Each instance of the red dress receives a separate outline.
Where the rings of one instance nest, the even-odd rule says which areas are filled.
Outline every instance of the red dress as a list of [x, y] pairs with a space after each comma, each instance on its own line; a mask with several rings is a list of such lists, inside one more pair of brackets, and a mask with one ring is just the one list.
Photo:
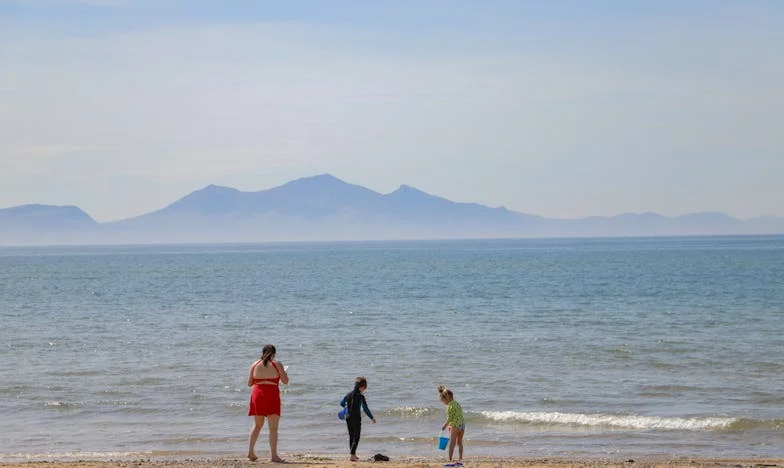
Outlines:
[[[280, 416], [281, 412], [281, 406], [279, 389], [278, 385], [280, 380], [280, 376], [271, 378], [254, 379], [249, 405], [248, 416], [263, 416], [276, 415]], [[278, 372], [279, 374], [279, 370], [274, 362], [270, 361]], [[261, 382], [270, 382], [273, 384], [266, 384]]]

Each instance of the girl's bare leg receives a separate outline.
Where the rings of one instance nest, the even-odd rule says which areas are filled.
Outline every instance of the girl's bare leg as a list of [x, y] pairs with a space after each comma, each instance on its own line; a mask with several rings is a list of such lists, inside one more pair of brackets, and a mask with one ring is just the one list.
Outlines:
[[463, 459], [463, 438], [465, 431], [466, 430], [459, 430], [457, 436], [457, 440], [458, 452], [459, 456], [458, 458], [458, 462], [462, 463]]
[[269, 440], [271, 455], [271, 462], [284, 462], [283, 458], [280, 458], [277, 452], [278, 434], [278, 430], [280, 415], [268, 415], [269, 423]]
[[456, 432], [453, 428], [450, 432], [450, 439], [448, 449], [449, 462], [451, 462], [453, 458], [454, 449], [456, 444], [457, 438]]
[[256, 461], [258, 457], [255, 454], [255, 445], [264, 424], [265, 418], [264, 416], [254, 416], [254, 425], [250, 432], [249, 439], [248, 459], [251, 461]]

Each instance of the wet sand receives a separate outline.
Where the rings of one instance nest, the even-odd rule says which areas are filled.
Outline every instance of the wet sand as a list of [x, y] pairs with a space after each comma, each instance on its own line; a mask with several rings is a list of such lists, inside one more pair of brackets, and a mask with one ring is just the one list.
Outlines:
[[[319, 467], [342, 468], [362, 467], [411, 468], [415, 467], [428, 468], [440, 468], [446, 463], [446, 459], [406, 457], [395, 458], [387, 462], [374, 462], [367, 460], [352, 463], [343, 457], [303, 455], [288, 455], [286, 464], [274, 463], [260, 459], [253, 463], [240, 457], [227, 458], [156, 459], [150, 458], [99, 461], [91, 460], [65, 461], [41, 461], [0, 463], [1, 468], [101, 468], [105, 467], [138, 468], [248, 467]], [[542, 459], [515, 457], [470, 458], [465, 460], [465, 466], [471, 468], [495, 468], [499, 467], [520, 468], [569, 468], [574, 467], [597, 468], [757, 468], [784, 467], [784, 460], [756, 459], [700, 459], [684, 458], [662, 459], [612, 460]]]

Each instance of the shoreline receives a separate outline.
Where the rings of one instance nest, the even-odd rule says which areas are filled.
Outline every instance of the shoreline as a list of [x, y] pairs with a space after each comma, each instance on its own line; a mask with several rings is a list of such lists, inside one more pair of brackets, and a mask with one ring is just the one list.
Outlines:
[[[147, 467], [156, 468], [233, 467], [282, 467], [286, 466], [347, 468], [354, 467], [381, 466], [389, 468], [408, 468], [412, 467], [433, 468], [442, 467], [446, 461], [446, 457], [395, 457], [387, 462], [376, 462], [364, 458], [357, 462], [350, 462], [345, 456], [302, 454], [285, 454], [286, 463], [274, 463], [261, 458], [255, 462], [239, 457], [144, 457], [101, 460], [45, 460], [0, 462], [1, 468], [30, 468], [45, 467], [80, 468], [102, 468], [106, 467], [137, 468]], [[509, 467], [514, 468], [556, 468], [579, 467], [634, 468], [761, 468], [784, 467], [784, 459], [754, 458], [703, 458], [687, 457], [667, 458], [658, 456], [649, 458], [641, 457], [634, 459], [593, 459], [510, 457], [500, 456], [496, 457], [465, 457], [465, 467], [482, 468]]]

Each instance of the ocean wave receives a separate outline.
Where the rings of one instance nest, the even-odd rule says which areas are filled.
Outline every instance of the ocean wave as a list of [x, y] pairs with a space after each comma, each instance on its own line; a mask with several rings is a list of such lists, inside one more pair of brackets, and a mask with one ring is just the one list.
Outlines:
[[[362, 440], [367, 440], [375, 443], [412, 445], [426, 445], [431, 444], [435, 445], [439, 436], [437, 434], [432, 436], [391, 436], [387, 435], [377, 436], [373, 435], [363, 436]], [[519, 445], [519, 440], [495, 440], [476, 438], [475, 436], [471, 438], [471, 446], [500, 447], [514, 445]]]
[[105, 375], [106, 372], [102, 370], [78, 370], [74, 371], [64, 370], [55, 370], [48, 373], [50, 376], [67, 377], [87, 377], [100, 376]]
[[48, 408], [59, 410], [67, 410], [76, 408], [82, 405], [78, 403], [73, 402], [57, 401], [48, 401], [43, 405]]
[[736, 420], [725, 429], [731, 431], [743, 431], [759, 429], [766, 430], [784, 431], [784, 419], [757, 420], [741, 418]]
[[698, 417], [694, 418], [629, 415], [591, 414], [549, 412], [485, 411], [480, 413], [482, 417], [494, 422], [506, 422], [528, 424], [559, 425], [597, 427], [644, 430], [683, 430], [687, 431], [702, 430], [718, 430], [731, 428], [738, 420], [737, 418], [723, 417]]
[[439, 413], [435, 409], [426, 407], [406, 406], [392, 408], [386, 411], [386, 414], [394, 415], [399, 416], [405, 418], [418, 418], [432, 415], [437, 413], [439, 414], [444, 413], [442, 409]]
[[23, 395], [27, 392], [36, 388], [32, 386], [22, 385], [7, 386], [9, 387], [0, 388], [0, 396], [6, 396], [4, 395], [15, 396]]

